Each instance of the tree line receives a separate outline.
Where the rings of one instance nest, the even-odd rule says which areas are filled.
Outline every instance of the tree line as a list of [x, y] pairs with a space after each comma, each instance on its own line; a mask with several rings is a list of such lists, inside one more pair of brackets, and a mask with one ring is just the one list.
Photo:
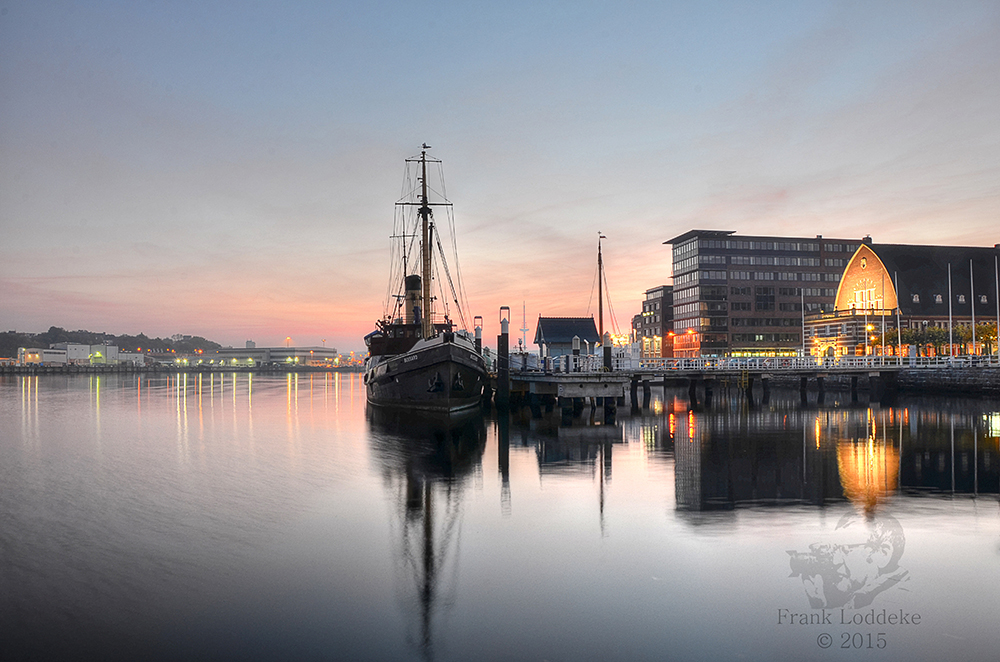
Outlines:
[[83, 330], [69, 331], [59, 327], [52, 326], [46, 332], [34, 334], [12, 331], [0, 333], [0, 358], [15, 358], [19, 348], [26, 347], [48, 348], [51, 344], [64, 342], [92, 345], [108, 344], [117, 346], [120, 350], [133, 352], [150, 350], [154, 353], [193, 353], [199, 350], [206, 352], [220, 350], [222, 345], [199, 336], [193, 336], [178, 340], [167, 338], [151, 338], [142, 333], [135, 335], [115, 335], [102, 332], [94, 332]]
[[[876, 333], [871, 341], [871, 346], [880, 346], [884, 344], [895, 348], [900, 338], [903, 345], [915, 345], [918, 349], [918, 356], [929, 356], [928, 348], [933, 348], [936, 355], [948, 354], [945, 350], [949, 342], [949, 332], [947, 328], [927, 325], [915, 328], [903, 329], [898, 335], [895, 329], [887, 330], [884, 335]], [[997, 333], [996, 321], [976, 324], [976, 343], [984, 354], [991, 354], [996, 351]], [[952, 330], [952, 340], [956, 347], [956, 354], [969, 354], [972, 350], [972, 326], [954, 326]]]

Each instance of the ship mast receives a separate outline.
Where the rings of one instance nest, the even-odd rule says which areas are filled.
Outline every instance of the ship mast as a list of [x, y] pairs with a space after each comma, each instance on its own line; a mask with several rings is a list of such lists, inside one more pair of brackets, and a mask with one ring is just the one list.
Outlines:
[[420, 158], [421, 168], [421, 205], [418, 211], [421, 221], [422, 240], [421, 249], [421, 267], [422, 301], [423, 316], [421, 320], [422, 328], [422, 337], [426, 339], [432, 336], [433, 324], [431, 318], [431, 239], [430, 235], [432, 231], [430, 220], [431, 210], [428, 204], [426, 162], [426, 150], [431, 147], [424, 143]]
[[601, 240], [606, 238], [599, 230], [598, 259], [598, 284], [599, 304], [598, 308], [599, 338], [598, 343], [603, 345], [604, 340], [603, 311], [603, 263], [601, 247]]

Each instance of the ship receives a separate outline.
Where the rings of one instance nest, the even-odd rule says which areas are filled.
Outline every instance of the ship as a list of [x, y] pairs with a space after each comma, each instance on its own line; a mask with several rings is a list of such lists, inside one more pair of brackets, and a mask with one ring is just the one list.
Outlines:
[[[481, 349], [481, 327], [477, 326], [474, 335], [470, 334], [462, 301], [465, 297], [455, 256], [455, 278], [446, 258], [433, 210], [442, 209], [449, 220], [448, 232], [455, 247], [452, 205], [445, 196], [441, 161], [427, 154], [429, 147], [425, 142], [419, 156], [406, 159], [402, 199], [397, 202], [392, 239], [394, 247], [390, 273], [389, 291], [382, 317], [376, 321], [375, 329], [364, 338], [368, 349], [364, 378], [368, 404], [405, 410], [451, 413], [473, 410], [481, 406], [488, 373]], [[438, 172], [437, 186], [432, 188], [428, 180], [428, 165]], [[432, 295], [432, 285], [439, 285], [440, 297]], [[456, 329], [455, 313], [463, 326]], [[444, 295], [446, 282], [449, 295]], [[434, 310], [438, 302], [442, 310]], [[443, 279], [436, 274], [443, 270]]]

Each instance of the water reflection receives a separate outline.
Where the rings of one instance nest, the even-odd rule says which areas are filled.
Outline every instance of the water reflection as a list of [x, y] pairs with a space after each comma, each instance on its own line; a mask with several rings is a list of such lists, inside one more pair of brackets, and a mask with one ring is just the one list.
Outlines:
[[1000, 486], [997, 439], [978, 403], [962, 406], [952, 402], [951, 410], [926, 406], [883, 408], [875, 406], [800, 407], [793, 394], [775, 392], [767, 408], [748, 409], [731, 402], [700, 411], [671, 411], [675, 415], [676, 501], [678, 510], [699, 511], [729, 509], [746, 504], [822, 504], [847, 499], [870, 518], [897, 493], [949, 492], [956, 494], [997, 493]]
[[367, 414], [370, 427], [373, 452], [395, 511], [392, 540], [397, 590], [406, 610], [412, 617], [407, 639], [426, 660], [434, 657], [435, 617], [455, 603], [461, 538], [462, 498], [468, 479], [479, 471], [486, 444], [486, 431], [483, 416], [476, 414], [456, 418], [419, 416], [369, 407]]

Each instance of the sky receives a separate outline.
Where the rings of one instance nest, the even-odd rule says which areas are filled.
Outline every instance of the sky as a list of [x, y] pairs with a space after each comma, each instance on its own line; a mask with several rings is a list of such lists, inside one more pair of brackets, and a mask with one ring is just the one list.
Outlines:
[[513, 309], [512, 335], [519, 338], [523, 309], [531, 344], [537, 316], [596, 316], [596, 241], [601, 231], [610, 302], [617, 325], [626, 333], [647, 289], [670, 283], [670, 246], [662, 243], [691, 229], [731, 230], [743, 234], [872, 238], [877, 242], [992, 246], [1000, 241], [1000, 2], [783, 2], [467, 2], [210, 2], [0, 1], [0, 331], [41, 332], [50, 326], [153, 336], [200, 335], [227, 345], [319, 345], [363, 352], [363, 338], [383, 312], [394, 204], [399, 197], [404, 164], [426, 141], [444, 165], [471, 314], [484, 317], [487, 345], [495, 343], [500, 305]]

